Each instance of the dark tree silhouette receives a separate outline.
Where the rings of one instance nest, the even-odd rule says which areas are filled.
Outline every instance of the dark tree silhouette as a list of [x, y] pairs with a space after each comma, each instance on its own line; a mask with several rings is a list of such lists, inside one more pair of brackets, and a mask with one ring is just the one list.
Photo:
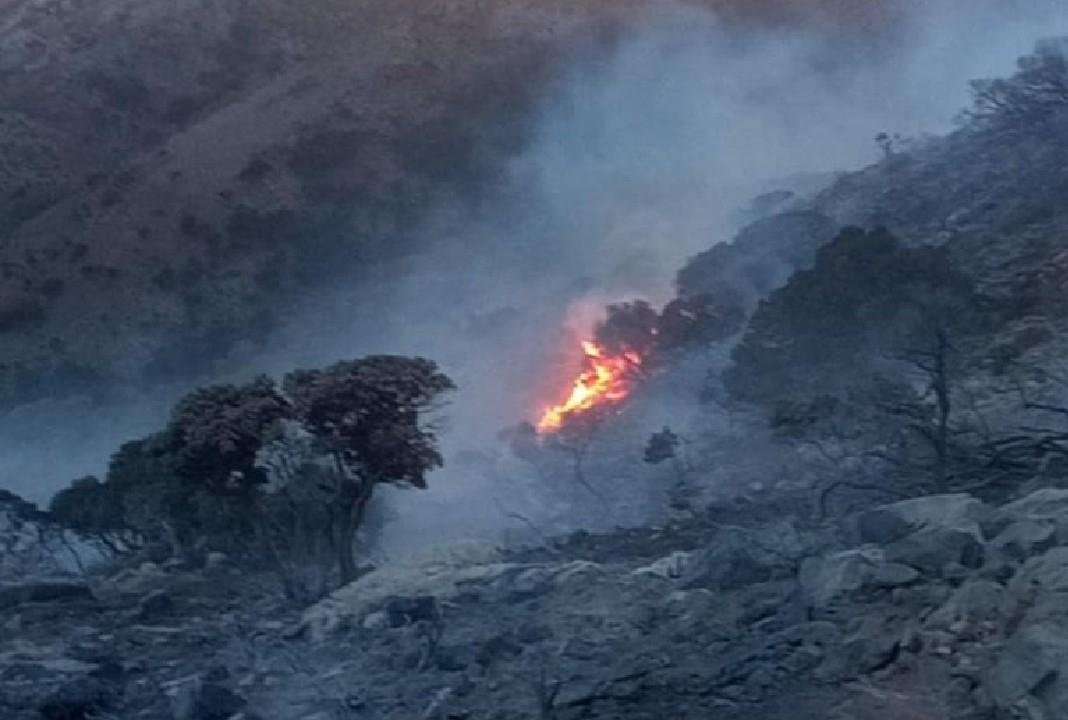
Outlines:
[[225, 549], [254, 562], [267, 558], [281, 570], [288, 591], [294, 587], [293, 558], [317, 558], [328, 548], [344, 583], [354, 578], [357, 570], [353, 545], [377, 483], [389, 483], [426, 488], [426, 472], [442, 464], [435, 429], [425, 417], [455, 385], [429, 360], [396, 356], [372, 356], [316, 370], [297, 370], [284, 377], [284, 393], [271, 379], [261, 376], [244, 385], [216, 385], [195, 389], [176, 404], [164, 431], [124, 444], [112, 457], [106, 481], [80, 480], [56, 497], [56, 508], [68, 528], [95, 533], [110, 543], [114, 532], [131, 528], [146, 539], [168, 539], [176, 556], [190, 557], [208, 548]]
[[425, 359], [394, 356], [373, 356], [358, 360], [339, 363], [323, 370], [295, 371], [284, 378], [283, 386], [294, 407], [297, 418], [317, 440], [333, 464], [332, 504], [337, 514], [336, 535], [339, 566], [343, 582], [353, 580], [357, 571], [353, 548], [355, 534], [362, 521], [376, 485], [386, 483], [426, 488], [426, 472], [442, 464], [435, 431], [422, 422], [426, 413], [434, 409], [444, 393], [456, 387], [433, 362]]
[[49, 511], [56, 522], [89, 540], [108, 555], [115, 557], [139, 545], [139, 535], [127, 522], [122, 497], [115, 486], [103, 483], [93, 476], [87, 476], [73, 481], [71, 485], [55, 495], [50, 502]]
[[666, 425], [661, 431], [651, 435], [644, 451], [643, 458], [644, 462], [651, 464], [658, 464], [677, 457], [677, 451], [680, 441], [679, 437]]
[[643, 300], [636, 300], [628, 302], [610, 305], [606, 309], [606, 318], [595, 327], [595, 338], [609, 354], [616, 355], [626, 352], [635, 352], [644, 358], [652, 354], [657, 344], [657, 327], [659, 319], [657, 312], [649, 303]]
[[1031, 54], [1021, 57], [1017, 62], [1017, 72], [1009, 78], [987, 79], [972, 81], [973, 107], [963, 116], [975, 125], [1000, 129], [1027, 126], [1068, 109], [1068, 38], [1054, 38], [1039, 42]]
[[732, 353], [732, 364], [723, 378], [734, 397], [771, 407], [780, 401], [811, 398], [823, 393], [837, 394], [850, 385], [867, 382], [875, 369], [898, 360], [903, 353], [926, 346], [941, 332], [950, 336], [967, 335], [982, 323], [984, 303], [975, 291], [971, 280], [955, 269], [941, 248], [907, 248], [884, 228], [869, 232], [850, 227], [818, 252], [814, 268], [796, 273], [789, 282], [760, 303], [741, 342]]
[[829, 450], [824, 441], [851, 446], [866, 445], [865, 457], [890, 464], [903, 487], [944, 492], [971, 466], [966, 459], [977, 443], [976, 420], [960, 397], [967, 372], [964, 349], [996, 318], [992, 303], [977, 293], [970, 278], [958, 271], [942, 248], [907, 247], [883, 228], [868, 232], [850, 227], [818, 252], [813, 268], [799, 273], [760, 304], [724, 378], [734, 397], [766, 407], [776, 429], [808, 442], [820, 441], [823, 455]]
[[172, 412], [169, 424], [159, 439], [158, 452], [172, 456], [175, 470], [182, 478], [205, 486], [215, 493], [244, 494], [264, 481], [264, 471], [256, 466], [256, 456], [263, 445], [266, 434], [278, 422], [292, 415], [292, 410], [287, 400], [278, 390], [273, 380], [262, 376], [245, 385], [216, 385], [198, 388], [179, 401]]

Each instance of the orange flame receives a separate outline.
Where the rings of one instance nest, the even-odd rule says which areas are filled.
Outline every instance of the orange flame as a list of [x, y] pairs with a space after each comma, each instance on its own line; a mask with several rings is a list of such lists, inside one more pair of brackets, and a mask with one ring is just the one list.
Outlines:
[[598, 406], [617, 404], [629, 395], [634, 374], [641, 368], [643, 358], [637, 353], [628, 351], [618, 355], [610, 355], [600, 346], [594, 342], [584, 341], [582, 345], [585, 357], [585, 369], [574, 382], [567, 398], [561, 403], [547, 409], [538, 423], [537, 428], [539, 432], [550, 432], [560, 429], [568, 417], [586, 412]]

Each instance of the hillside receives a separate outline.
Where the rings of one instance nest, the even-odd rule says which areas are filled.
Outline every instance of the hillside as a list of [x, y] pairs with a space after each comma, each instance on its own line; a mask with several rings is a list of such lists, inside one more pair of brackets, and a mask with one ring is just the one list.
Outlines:
[[[293, 293], [411, 251], [422, 214], [437, 203], [476, 194], [524, 140], [523, 117], [563, 59], [604, 45], [654, 6], [647, 2], [418, 2], [382, 3], [317, 0], [298, 9], [284, 2], [147, 3], [130, 0], [24, 0], [0, 8], [0, 38], [8, 49], [0, 67], [3, 129], [0, 169], [0, 260], [6, 280], [0, 298], [0, 397], [8, 403], [80, 388], [182, 375], [222, 354], [234, 339], [263, 336]], [[720, 4], [724, 16], [742, 22], [843, 22], [862, 28], [887, 21], [880, 4], [816, 4], [802, 14], [783, 2]]]
[[[43, 477], [76, 477], [44, 510], [0, 489], [0, 716], [14, 720], [1068, 720], [1068, 39], [1041, 40], [1011, 74], [972, 83], [973, 103], [943, 136], [875, 138], [880, 159], [864, 167], [823, 175], [804, 161], [835, 148], [803, 148], [790, 155], [796, 135], [749, 124], [799, 106], [766, 97], [747, 69], [762, 55], [740, 53], [741, 83], [667, 85], [658, 65], [619, 128], [566, 113], [545, 214], [578, 215], [587, 202], [632, 228], [601, 221], [601, 213], [577, 221], [559, 247], [517, 242], [509, 216], [482, 234], [459, 222], [454, 246], [428, 251], [422, 223], [464, 214], [458, 208], [495, 211], [495, 195], [524, 157], [541, 101], [570, 62], [610, 75], [620, 66], [599, 59], [643, 21], [652, 2], [418, 2], [389, 4], [320, 1], [312, 12], [271, 1], [200, 6], [72, 3], [6, 5], [3, 37], [25, 53], [2, 85], [20, 116], [11, 135], [0, 295], [1, 406], [61, 389], [148, 386], [152, 417], [124, 425], [115, 408], [93, 397], [53, 408], [54, 425], [11, 414], [10, 454], [23, 459], [16, 482], [45, 498]], [[847, 111], [839, 93], [819, 94], [828, 76], [891, 39], [906, 3], [715, 2], [729, 26], [835, 28], [819, 83], [803, 83], [788, 51], [784, 82], [829, 118]], [[369, 349], [367, 357], [288, 352], [257, 343], [299, 302], [326, 297], [354, 334], [379, 338], [367, 316], [435, 352]], [[715, 127], [728, 136], [704, 148], [697, 125], [717, 115], [687, 94], [677, 107], [669, 95], [713, 87], [763, 110]], [[541, 396], [537, 371], [565, 335], [583, 354]], [[195, 375], [238, 343], [270, 373]], [[744, 206], [686, 160], [763, 193]], [[583, 163], [566, 154], [587, 143], [597, 169], [593, 193], [574, 192]], [[566, 225], [538, 216], [544, 210], [518, 186], [540, 241]], [[659, 289], [652, 263], [700, 247]], [[293, 328], [291, 345], [328, 343], [330, 328]], [[765, 187], [783, 152], [807, 170]], [[589, 257], [632, 282], [605, 285]], [[680, 221], [694, 197], [717, 207]], [[514, 418], [515, 396], [546, 401]], [[472, 311], [468, 318], [442, 320], [449, 302]], [[111, 461], [81, 468], [83, 446]], [[684, 195], [684, 203], [660, 203], [642, 192]], [[527, 276], [554, 275], [537, 293]], [[851, 124], [821, 127], [837, 140]]]
[[[147, 370], [165, 342], [196, 359], [242, 329], [247, 336], [270, 323], [271, 310], [299, 285], [317, 279], [341, 256], [350, 267], [404, 243], [404, 229], [435, 194], [471, 180], [481, 162], [495, 153], [487, 117], [501, 125], [499, 142], [516, 140], [503, 121], [523, 107], [525, 94], [534, 88], [544, 45], [584, 20], [582, 7], [543, 8], [529, 23], [484, 16], [474, 4], [436, 7], [319, 2], [299, 12], [283, 3], [206, 3], [195, 6], [110, 2], [106, 14], [98, 6], [58, 2], [8, 7], [4, 24], [4, 45], [23, 49], [8, 56], [3, 104], [8, 111], [2, 217], [6, 278], [1, 315], [5, 338], [1, 351], [7, 398], [33, 393], [36, 381], [55, 369], [55, 382], [89, 380], [102, 373], [131, 378]], [[484, 157], [470, 151], [477, 139]]]

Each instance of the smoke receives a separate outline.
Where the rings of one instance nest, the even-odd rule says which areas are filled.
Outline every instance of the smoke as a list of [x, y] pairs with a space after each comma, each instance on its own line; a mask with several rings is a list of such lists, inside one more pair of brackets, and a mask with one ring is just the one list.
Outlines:
[[[502, 461], [496, 434], [504, 426], [536, 418], [566, 385], [579, 359], [577, 338], [587, 333], [604, 303], [640, 296], [659, 303], [670, 298], [674, 273], [687, 257], [733, 237], [752, 198], [769, 190], [788, 189], [801, 196], [826, 184], [836, 172], [859, 168], [878, 158], [874, 135], [884, 131], [908, 136], [947, 132], [968, 100], [968, 79], [1011, 73], [1014, 61], [1041, 36], [1068, 31], [1068, 12], [1053, 1], [908, 2], [892, 4], [897, 23], [881, 32], [827, 24], [762, 27], [725, 24], [711, 11], [688, 5], [661, 6], [607, 50], [584, 49], [561, 59], [559, 73], [528, 123], [524, 148], [505, 165], [493, 191], [469, 203], [438, 208], [425, 222], [423, 252], [361, 270], [359, 283], [326, 289], [288, 312], [269, 349], [234, 358], [219, 380], [317, 365], [370, 353], [420, 354], [437, 360], [461, 387], [447, 413], [444, 444], [450, 459], [475, 449], [484, 463], [456, 462], [431, 478], [431, 492], [402, 496], [399, 515], [421, 541], [452, 534], [496, 530], [504, 522], [493, 497], [501, 492], [479, 468]], [[5, 486], [40, 502], [76, 475], [102, 471], [109, 453], [122, 441], [160, 427], [168, 405], [184, 388], [173, 387], [107, 407], [48, 403], [0, 420], [6, 440], [0, 474]]]

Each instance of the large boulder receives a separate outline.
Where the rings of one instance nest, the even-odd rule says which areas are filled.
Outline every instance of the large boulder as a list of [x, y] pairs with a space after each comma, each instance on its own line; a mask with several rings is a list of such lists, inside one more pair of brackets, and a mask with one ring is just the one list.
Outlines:
[[925, 623], [926, 629], [943, 630], [953, 630], [958, 633], [968, 632], [985, 623], [1001, 624], [1007, 618], [1011, 608], [1007, 590], [1003, 585], [989, 580], [974, 579], [966, 582], [953, 593], [949, 600], [928, 617]]
[[1006, 524], [1013, 522], [1028, 522], [1054, 528], [1055, 543], [1059, 545], [1068, 545], [1068, 490], [1056, 488], [1045, 488], [1032, 493], [1021, 499], [1001, 507], [999, 515], [1006, 520]]
[[1040, 555], [1058, 545], [1058, 529], [1055, 522], [1048, 520], [1022, 519], [1011, 523], [998, 533], [990, 543], [1002, 556], [1020, 563], [1036, 555]]
[[682, 586], [687, 589], [705, 588], [720, 591], [730, 591], [794, 574], [804, 550], [804, 541], [794, 527], [788, 523], [778, 523], [760, 528], [727, 528], [718, 533], [709, 545], [694, 552], [688, 560], [682, 576]]
[[885, 556], [888, 561], [911, 566], [930, 576], [942, 576], [948, 567], [963, 567], [970, 570], [976, 570], [983, 566], [986, 556], [985, 547], [978, 538], [978, 525], [973, 529], [934, 525], [929, 525], [902, 538], [885, 547]]
[[660, 559], [633, 571], [632, 575], [656, 577], [668, 580], [679, 579], [683, 577], [691, 560], [691, 552], [676, 551]]
[[105, 595], [145, 595], [162, 587], [169, 581], [169, 575], [156, 563], [145, 561], [135, 568], [128, 568], [108, 578], [100, 584], [100, 592]]
[[435, 548], [372, 571], [311, 607], [304, 613], [303, 626], [315, 636], [321, 637], [336, 630], [359, 625], [369, 613], [384, 608], [392, 598], [433, 598], [440, 601], [456, 597], [474, 585], [487, 584], [507, 573], [520, 571], [523, 566], [503, 562], [498, 548], [482, 543], [459, 543]]
[[1029, 720], [1063, 720], [1068, 717], [1068, 620], [1052, 621], [1022, 627], [1009, 641], [995, 665], [986, 674], [984, 684], [995, 704], [1009, 716]]
[[1013, 579], [1011, 586], [1016, 587], [1031, 586], [1038, 587], [1047, 592], [1068, 592], [1068, 547], [1058, 547], [1050, 550], [1038, 557], [1033, 558], [1024, 564]]
[[1011, 605], [1009, 626], [1016, 628], [994, 666], [987, 672], [985, 685], [995, 704], [1011, 716], [1032, 720], [1060, 720], [1068, 718], [1068, 620], [1065, 616], [1065, 608], [1068, 603], [1068, 548], [1058, 547], [1027, 561], [1019, 570], [1009, 584], [1007, 592]]
[[10, 492], [0, 489], [0, 582], [24, 582], [28, 578], [56, 576], [74, 569], [69, 562], [63, 562], [69, 552], [64, 543], [78, 544], [77, 540], [56, 527], [48, 516], [31, 503]]
[[858, 617], [850, 624], [849, 631], [835, 651], [832, 658], [820, 671], [820, 675], [826, 680], [842, 679], [875, 672], [888, 667], [897, 661], [906, 642], [908, 633], [895, 618], [872, 614]]
[[897, 513], [884, 507], [880, 507], [865, 512], [858, 516], [856, 523], [856, 533], [860, 543], [867, 544], [885, 545], [901, 539], [911, 533], [914, 529], [913, 525]]
[[1015, 614], [1021, 617], [1023, 622], [1037, 623], [1051, 618], [1056, 619], [1061, 617], [1068, 600], [1068, 547], [1058, 547], [1026, 562], [1017, 572], [1008, 585], [1010, 599], [1015, 605]]
[[50, 720], [69, 720], [73, 718], [105, 717], [121, 688], [121, 678], [109, 676], [105, 664], [84, 661], [70, 656], [62, 643], [48, 643], [40, 640], [22, 639], [0, 633], [0, 716], [6, 719], [10, 716], [4, 713], [9, 705], [27, 711], [27, 715], [9, 715], [14, 718], [28, 717], [32, 708], [32, 717]]
[[1068, 490], [1056, 488], [1045, 488], [1030, 494], [1025, 497], [1010, 503], [1000, 508], [1002, 513], [1014, 519], [1053, 519], [1068, 518]]
[[857, 600], [879, 591], [910, 585], [920, 580], [920, 573], [912, 567], [887, 561], [882, 549], [866, 547], [835, 553], [827, 556], [807, 558], [802, 564], [800, 570], [800, 581], [803, 598], [808, 606], [815, 609], [825, 609], [839, 602]]
[[973, 496], [966, 494], [946, 494], [919, 497], [881, 506], [860, 514], [856, 521], [856, 533], [861, 543], [887, 544], [894, 543], [919, 530], [934, 528], [952, 529], [973, 534], [979, 539], [981, 526], [994, 515], [994, 510]]

